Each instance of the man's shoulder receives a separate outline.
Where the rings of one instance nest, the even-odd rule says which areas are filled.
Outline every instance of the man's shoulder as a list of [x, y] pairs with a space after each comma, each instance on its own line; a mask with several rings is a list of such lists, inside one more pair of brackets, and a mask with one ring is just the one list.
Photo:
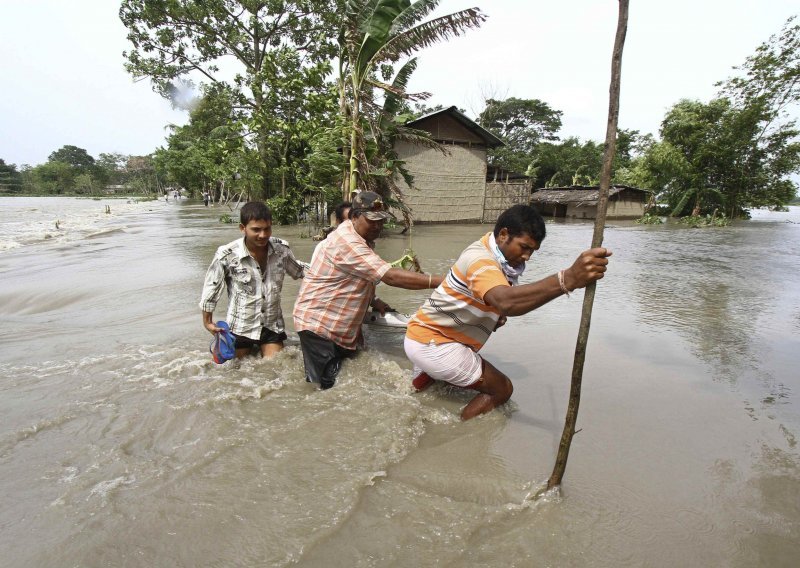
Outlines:
[[228, 254], [231, 252], [236, 252], [240, 250], [242, 239], [238, 238], [226, 244], [219, 246], [217, 250], [217, 254]]
[[457, 262], [471, 264], [476, 261], [481, 260], [495, 260], [493, 255], [486, 247], [480, 239], [470, 244], [461, 254]]
[[347, 228], [341, 225], [331, 232], [321, 243], [324, 246], [329, 249], [346, 248], [350, 248], [362, 243], [365, 244], [364, 239], [354, 231], [348, 231]]
[[240, 238], [219, 247], [216, 252], [215, 256], [220, 259], [225, 259], [229, 260], [235, 258], [239, 258], [242, 244], [242, 239]]
[[271, 236], [270, 238], [270, 242], [276, 250], [282, 250], [289, 249], [290, 245], [288, 241], [279, 237]]

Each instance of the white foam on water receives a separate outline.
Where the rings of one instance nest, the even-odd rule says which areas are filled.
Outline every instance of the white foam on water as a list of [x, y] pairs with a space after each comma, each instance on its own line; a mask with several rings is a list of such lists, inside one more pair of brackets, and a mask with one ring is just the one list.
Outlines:
[[120, 476], [113, 479], [101, 481], [94, 486], [89, 493], [89, 497], [98, 497], [105, 501], [111, 492], [122, 486], [134, 484], [136, 478], [124, 476]]
[[132, 214], [142, 212], [152, 208], [153, 202], [145, 201], [114, 199], [91, 199], [48, 197], [12, 198], [3, 199], [0, 209], [0, 252], [6, 252], [22, 247], [45, 243], [68, 243], [99, 236], [112, 232], [127, 229], [126, 219]]

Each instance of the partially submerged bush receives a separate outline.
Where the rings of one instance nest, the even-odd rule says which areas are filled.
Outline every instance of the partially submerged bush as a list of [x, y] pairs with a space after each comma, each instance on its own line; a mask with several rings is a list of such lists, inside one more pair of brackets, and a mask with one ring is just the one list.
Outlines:
[[693, 228], [720, 227], [730, 226], [731, 220], [726, 217], [724, 213], [717, 215], [716, 210], [713, 215], [697, 216], [689, 216], [679, 219], [679, 223], [686, 225]]
[[638, 224], [643, 224], [652, 225], [664, 223], [662, 219], [659, 215], [652, 214], [647, 212], [646, 214], [639, 218], [634, 221]]

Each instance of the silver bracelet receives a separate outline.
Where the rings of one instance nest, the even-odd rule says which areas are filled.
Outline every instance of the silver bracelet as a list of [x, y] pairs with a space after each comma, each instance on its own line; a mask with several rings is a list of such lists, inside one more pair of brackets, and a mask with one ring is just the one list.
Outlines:
[[566, 288], [564, 280], [564, 270], [560, 270], [558, 273], [557, 278], [558, 276], [558, 282], [561, 290], [568, 298], [570, 294], [570, 291]]

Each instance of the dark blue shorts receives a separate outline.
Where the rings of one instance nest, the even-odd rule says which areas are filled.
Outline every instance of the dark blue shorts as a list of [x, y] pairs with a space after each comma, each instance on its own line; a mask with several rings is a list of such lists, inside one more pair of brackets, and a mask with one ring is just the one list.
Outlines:
[[322, 389], [331, 388], [335, 383], [340, 370], [343, 359], [354, 357], [358, 351], [343, 348], [332, 341], [306, 330], [298, 331], [304, 363], [307, 382], [318, 383]]
[[233, 334], [235, 341], [235, 349], [241, 349], [259, 347], [263, 344], [267, 344], [280, 343], [286, 340], [287, 336], [285, 332], [277, 333], [267, 328], [262, 328], [261, 334], [259, 339], [252, 339], [241, 335]]

